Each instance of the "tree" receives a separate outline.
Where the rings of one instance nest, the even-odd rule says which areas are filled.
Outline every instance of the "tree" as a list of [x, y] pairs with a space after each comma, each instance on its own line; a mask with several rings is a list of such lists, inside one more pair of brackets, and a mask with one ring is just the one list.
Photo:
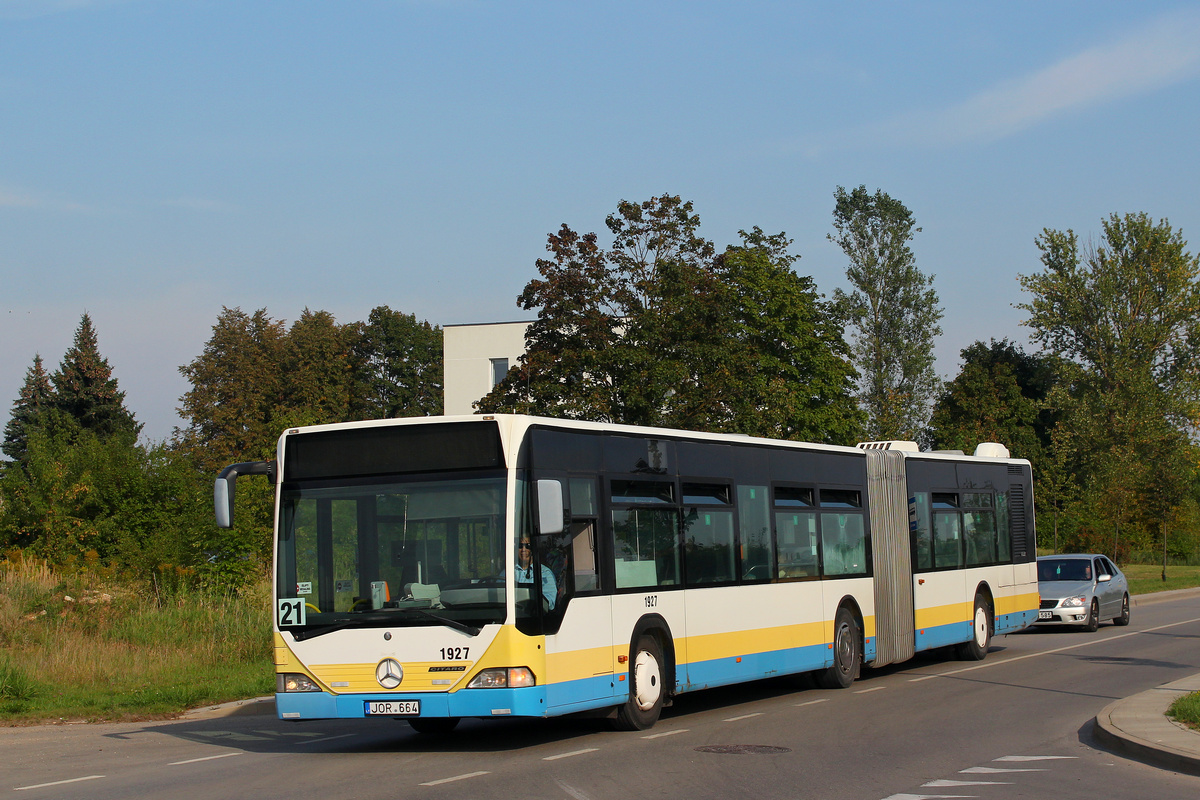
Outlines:
[[1026, 354], [1021, 348], [1004, 339], [986, 344], [978, 341], [961, 351], [963, 364], [958, 375], [946, 386], [934, 408], [930, 423], [930, 440], [938, 449], [959, 449], [970, 453], [979, 442], [992, 441], [1004, 443], [1015, 457], [1030, 459], [1038, 469], [1043, 454], [1049, 446], [1055, 418], [1045, 405], [1055, 376], [1051, 359]]
[[[1045, 270], [1019, 279], [1034, 299], [1018, 306], [1028, 312], [1034, 339], [1063, 360], [1055, 400], [1061, 408], [1075, 445], [1075, 470], [1093, 498], [1118, 497], [1129, 503], [1128, 515], [1150, 536], [1165, 542], [1166, 521], [1183, 504], [1196, 462], [1192, 436], [1200, 409], [1200, 260], [1186, 251], [1186, 241], [1165, 219], [1156, 224], [1143, 212], [1104, 219], [1102, 243], [1081, 248], [1074, 231], [1045, 230], [1036, 240]], [[1102, 513], [1113, 519], [1111, 505]]]
[[27, 370], [25, 381], [18, 397], [14, 403], [9, 421], [6, 425], [3, 444], [0, 450], [17, 464], [24, 465], [27, 457], [28, 441], [30, 430], [42, 424], [44, 417], [53, 404], [53, 388], [40, 355], [35, 355], [32, 366]]
[[371, 311], [367, 321], [354, 324], [350, 333], [351, 346], [352, 382], [349, 417], [353, 419], [389, 418], [441, 414], [443, 406], [443, 337], [441, 328], [426, 321], [418, 322], [415, 315], [394, 311], [387, 306], [379, 306]]
[[282, 360], [278, 366], [282, 395], [272, 415], [277, 426], [276, 437], [286, 428], [345, 421], [349, 416], [352, 378], [351, 342], [353, 330], [338, 325], [333, 315], [325, 311], [311, 311], [306, 307], [289, 330], [284, 342]]
[[99, 354], [96, 334], [89, 315], [85, 313], [75, 334], [73, 345], [65, 354], [59, 368], [51, 378], [54, 390], [52, 398], [53, 407], [78, 423], [82, 429], [92, 431], [102, 438], [119, 432], [140, 432], [141, 427], [124, 405], [124, 393], [120, 391], [107, 360]]
[[500, 384], [477, 405], [482, 411], [513, 411], [571, 418], [842, 442], [851, 441], [859, 419], [850, 396], [854, 369], [846, 362], [841, 328], [829, 307], [816, 293], [810, 279], [797, 277], [785, 234], [767, 236], [758, 228], [721, 254], [698, 233], [699, 220], [690, 203], [666, 194], [641, 203], [621, 202], [606, 223], [615, 240], [610, 251], [600, 248], [595, 234], [580, 235], [565, 225], [547, 239], [552, 258], [537, 261], [541, 277], [530, 282], [517, 302], [525, 309], [539, 308], [538, 318], [526, 332], [526, 353]]
[[910, 211], [900, 202], [878, 189], [873, 196], [862, 185], [848, 193], [842, 186], [835, 191], [834, 233], [827, 238], [839, 245], [850, 261], [847, 272], [852, 292], [835, 291], [834, 297], [853, 332], [852, 359], [860, 375], [860, 401], [867, 415], [867, 434], [872, 439], [917, 439], [925, 424], [939, 384], [934, 368], [933, 339], [942, 333], [938, 323], [942, 316], [932, 278], [920, 273], [908, 243], [919, 230]]

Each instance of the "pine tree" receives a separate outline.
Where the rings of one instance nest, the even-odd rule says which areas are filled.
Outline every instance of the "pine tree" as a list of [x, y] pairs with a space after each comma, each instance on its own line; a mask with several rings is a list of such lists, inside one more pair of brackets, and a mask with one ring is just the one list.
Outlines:
[[65, 354], [58, 370], [52, 377], [54, 391], [53, 406], [74, 420], [83, 428], [103, 438], [118, 432], [140, 432], [141, 427], [124, 405], [124, 393], [117, 388], [117, 382], [106, 359], [99, 353], [96, 334], [89, 315], [85, 312], [76, 333], [73, 345]]
[[4, 440], [0, 450], [17, 464], [25, 464], [28, 454], [28, 442], [30, 429], [38, 426], [53, 403], [53, 388], [40, 355], [35, 355], [32, 366], [27, 371], [25, 381], [18, 398], [14, 403], [10, 419], [5, 428]]

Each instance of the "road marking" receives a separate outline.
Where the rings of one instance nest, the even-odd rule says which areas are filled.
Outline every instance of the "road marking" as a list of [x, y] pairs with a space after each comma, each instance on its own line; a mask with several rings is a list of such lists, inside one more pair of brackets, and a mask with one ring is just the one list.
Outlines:
[[765, 712], [757, 712], [722, 720], [728, 722], [738, 721], [755, 717], [760, 716]]
[[487, 771], [477, 771], [456, 776], [428, 782], [422, 783], [419, 785], [429, 787], [472, 778], [489, 774]]
[[598, 751], [599, 748], [587, 748], [584, 749], [573, 751], [552, 756], [544, 757], [542, 760], [548, 761], [561, 759]]
[[1044, 769], [1013, 768], [973, 767], [965, 769], [959, 771], [959, 774], [998, 774], [1015, 773], [1036, 772], [1049, 771]]
[[987, 781], [965, 781], [943, 780], [936, 780], [922, 784], [922, 788], [943, 788], [973, 786], [1008, 785], [1013, 785], [1009, 782]]
[[1022, 655], [1000, 660], [994, 660], [979, 664], [974, 666], [911, 678], [908, 682], [918, 682], [935, 678], [950, 676], [985, 668], [1005, 665], [1025, 659], [1044, 656], [1125, 638], [1144, 634], [1179, 626], [1200, 622], [1200, 618], [1197, 618], [1123, 634], [1100, 638], [1093, 638], [1088, 641], [1055, 649]]
[[820, 703], [827, 702], [829, 698], [822, 698], [813, 700], [798, 704], [795, 704], [795, 707], [800, 707], [812, 705]]
[[326, 742], [349, 737], [357, 735], [353, 733], [346, 733], [348, 734], [334, 735], [325, 737], [301, 742], [296, 742], [297, 745], [307, 745]]
[[887, 688], [883, 686], [876, 686], [869, 688], [855, 691], [854, 694], [863, 694], [881, 690]]
[[644, 739], [655, 739], [687, 732], [690, 729], [677, 729], [673, 730], [640, 737]]
[[196, 758], [192, 759], [168, 763], [168, 765], [182, 765], [213, 760], [230, 757], [243, 755], [243, 752], [239, 751], [204, 757]]
[[1069, 759], [1074, 759], [1079, 758], [1074, 756], [1048, 755], [1039, 756], [1035, 755], [1033, 756], [1005, 756], [993, 760], [996, 762], [1024, 762]]
[[952, 798], [974, 798], [979, 796], [971, 795], [933, 795], [917, 794], [902, 793], [891, 795], [883, 800], [949, 800]]
[[14, 787], [14, 791], [36, 789], [84, 781], [104, 778], [107, 776], [101, 775], [90, 775], [90, 776], [68, 779], [28, 786]]

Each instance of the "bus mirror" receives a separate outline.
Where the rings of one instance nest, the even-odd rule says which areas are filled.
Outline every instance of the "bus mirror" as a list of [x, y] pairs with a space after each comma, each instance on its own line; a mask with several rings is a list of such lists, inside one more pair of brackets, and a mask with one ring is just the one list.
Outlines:
[[538, 533], [545, 535], [560, 534], [564, 529], [563, 521], [564, 515], [562, 484], [557, 480], [537, 480], [538, 521]]
[[273, 462], [261, 461], [257, 462], [243, 462], [229, 466], [221, 471], [214, 484], [214, 509], [217, 525], [222, 528], [232, 528], [236, 479], [239, 474], [258, 474], [267, 475], [270, 480], [274, 479]]

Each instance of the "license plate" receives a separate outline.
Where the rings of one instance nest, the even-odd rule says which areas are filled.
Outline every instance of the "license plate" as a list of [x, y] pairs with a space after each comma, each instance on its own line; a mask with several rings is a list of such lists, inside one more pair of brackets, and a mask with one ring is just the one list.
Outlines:
[[420, 712], [420, 700], [408, 700], [404, 701], [365, 701], [365, 715], [404, 716], [418, 716]]
[[1053, 619], [1053, 615], [1051, 611], [1039, 611], [1038, 616], [1038, 620], [1049, 620]]

